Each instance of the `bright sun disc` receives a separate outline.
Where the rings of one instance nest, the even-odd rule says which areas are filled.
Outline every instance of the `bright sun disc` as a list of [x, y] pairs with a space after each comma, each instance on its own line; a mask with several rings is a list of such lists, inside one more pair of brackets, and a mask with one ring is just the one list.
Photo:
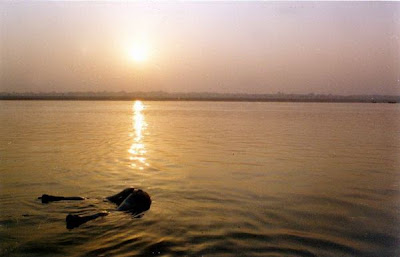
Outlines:
[[132, 59], [137, 62], [143, 62], [147, 60], [148, 58], [148, 49], [144, 46], [138, 46], [131, 48], [129, 54]]

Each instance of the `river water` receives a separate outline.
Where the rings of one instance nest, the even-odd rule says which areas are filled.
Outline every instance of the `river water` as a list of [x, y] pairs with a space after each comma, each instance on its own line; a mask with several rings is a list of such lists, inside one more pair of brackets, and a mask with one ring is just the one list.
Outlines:
[[[0, 256], [298, 256], [400, 256], [400, 106], [396, 104], [198, 102], [107, 101], [0, 101]], [[127, 213], [114, 211], [116, 206], [102, 199], [129, 186], [140, 188], [151, 194], [153, 204], [141, 219]], [[71, 230], [66, 228], [65, 218], [68, 213], [85, 215], [94, 213], [107, 209], [110, 215], [89, 222]], [[84, 201], [66, 201], [43, 204], [36, 198], [44, 193], [59, 195], [89, 197]]]

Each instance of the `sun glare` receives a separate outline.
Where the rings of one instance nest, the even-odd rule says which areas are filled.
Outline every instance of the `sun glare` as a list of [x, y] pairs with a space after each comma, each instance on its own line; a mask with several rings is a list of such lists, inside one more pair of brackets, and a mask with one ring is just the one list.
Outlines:
[[143, 133], [146, 129], [147, 125], [143, 112], [142, 112], [145, 108], [141, 101], [137, 100], [134, 104], [132, 110], [133, 108], [133, 124], [134, 134], [132, 134], [133, 139], [133, 143], [128, 151], [131, 154], [130, 159], [132, 162], [130, 167], [137, 168], [143, 170], [145, 166], [150, 166], [146, 161], [145, 153], [146, 153], [145, 145], [143, 142], [143, 137], [144, 137]]
[[138, 46], [134, 46], [129, 50], [129, 54], [130, 58], [136, 62], [143, 62], [147, 60], [149, 56], [149, 52], [147, 47], [143, 45], [136, 45]]

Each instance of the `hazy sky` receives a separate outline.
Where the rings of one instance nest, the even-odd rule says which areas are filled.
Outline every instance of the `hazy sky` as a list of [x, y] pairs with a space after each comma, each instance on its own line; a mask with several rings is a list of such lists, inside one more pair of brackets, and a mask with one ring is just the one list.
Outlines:
[[378, 94], [400, 94], [400, 2], [191, 2], [36, 2], [6, 1], [0, 3], [0, 91], [121, 91], [159, 91], [177, 92], [200, 91], [254, 93], [275, 93], [279, 91], [287, 93]]

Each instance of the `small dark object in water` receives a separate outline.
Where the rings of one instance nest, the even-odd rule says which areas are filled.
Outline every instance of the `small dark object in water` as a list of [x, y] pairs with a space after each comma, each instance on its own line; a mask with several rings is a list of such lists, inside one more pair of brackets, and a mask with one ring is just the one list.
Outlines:
[[110, 213], [104, 211], [93, 215], [84, 216], [68, 214], [66, 217], [66, 225], [68, 229], [72, 229], [76, 227], [79, 227], [80, 225], [85, 223], [91, 220], [98, 218], [99, 217], [106, 216]]
[[41, 199], [42, 203], [48, 203], [53, 201], [70, 200], [83, 200], [86, 198], [80, 197], [71, 197], [55, 196], [44, 194], [40, 197], [37, 198], [40, 199]]
[[126, 188], [121, 192], [115, 195], [106, 198], [108, 199], [108, 200], [117, 204], [118, 206], [117, 210], [120, 211], [128, 211], [134, 214], [137, 214], [146, 211], [150, 208], [151, 202], [152, 202], [150, 197], [147, 193], [140, 189], [128, 188]]
[[[122, 191], [114, 195], [107, 197], [108, 200], [118, 205], [117, 210], [120, 211], [125, 211], [129, 212], [137, 217], [144, 216], [140, 214], [146, 211], [150, 208], [152, 202], [150, 196], [144, 191], [140, 189], [127, 188]], [[86, 216], [82, 216], [78, 215], [68, 214], [66, 218], [67, 228], [72, 229], [81, 225], [89, 221], [103, 216], [107, 216], [108, 212], [102, 212], [91, 215]], [[86, 198], [80, 197], [71, 197], [55, 196], [44, 194], [37, 199], [41, 199], [42, 203], [48, 203], [53, 201], [70, 200], [83, 200]]]

